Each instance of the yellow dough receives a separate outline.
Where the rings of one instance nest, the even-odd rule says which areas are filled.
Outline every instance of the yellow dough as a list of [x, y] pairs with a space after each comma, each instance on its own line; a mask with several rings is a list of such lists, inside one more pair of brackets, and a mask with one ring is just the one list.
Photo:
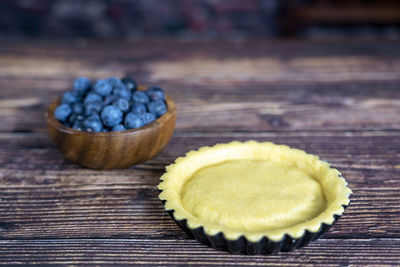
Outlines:
[[205, 167], [195, 173], [181, 190], [181, 199], [184, 207], [196, 217], [234, 229], [243, 229], [251, 231], [267, 230], [292, 226], [315, 217], [322, 212], [326, 205], [322, 190], [318, 182], [314, 180], [311, 176], [299, 169], [281, 164], [265, 161], [236, 160]]
[[184, 157], [178, 158], [175, 163], [167, 167], [167, 171], [161, 178], [162, 182], [157, 186], [161, 191], [159, 198], [166, 201], [165, 206], [166, 210], [174, 210], [173, 216], [177, 220], [186, 220], [189, 228], [194, 229], [202, 226], [208, 235], [214, 235], [222, 232], [227, 239], [234, 240], [244, 235], [249, 241], [256, 242], [265, 236], [271, 240], [278, 241], [286, 234], [294, 238], [299, 238], [303, 235], [305, 230], [315, 233], [321, 228], [322, 223], [329, 224], [334, 223], [334, 215], [340, 215], [344, 212], [343, 205], [348, 205], [351, 191], [338, 171], [317, 157], [300, 150], [267, 142], [248, 141], [248, 142], [234, 142], [201, 148], [197, 151], [191, 151]]

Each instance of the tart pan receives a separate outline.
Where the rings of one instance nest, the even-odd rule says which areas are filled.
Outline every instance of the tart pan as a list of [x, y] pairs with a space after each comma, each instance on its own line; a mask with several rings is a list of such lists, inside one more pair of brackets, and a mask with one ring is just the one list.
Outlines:
[[[169, 210], [168, 213], [171, 217], [186, 234], [190, 237], [198, 240], [203, 244], [207, 245], [219, 250], [223, 250], [236, 253], [252, 255], [261, 254], [275, 254], [279, 252], [288, 252], [305, 246], [312, 241], [319, 239], [324, 233], [328, 231], [333, 224], [342, 216], [340, 215], [334, 215], [334, 220], [332, 224], [322, 224], [320, 230], [314, 233], [307, 230], [305, 232], [300, 238], [293, 238], [286, 234], [284, 236], [280, 241], [276, 242], [269, 239], [265, 235], [259, 242], [252, 242], [248, 240], [243, 235], [239, 238], [234, 240], [229, 240], [225, 238], [223, 233], [219, 232], [217, 235], [211, 236], [206, 233], [205, 232], [203, 227], [192, 229], [188, 227], [186, 219], [180, 220], [176, 220], [173, 215], [174, 210]], [[344, 209], [348, 207], [343, 204]]]
[[[339, 171], [332, 168], [329, 164], [315, 156], [300, 150], [267, 142], [260, 143], [255, 141], [233, 142], [226, 144], [219, 144], [213, 147], [203, 147], [198, 150], [187, 153], [185, 157], [178, 158], [175, 163], [167, 167], [167, 171], [161, 178], [162, 182], [158, 186], [160, 193], [159, 198], [164, 204], [166, 210], [177, 224], [191, 237], [218, 250], [224, 250], [235, 253], [254, 254], [272, 254], [289, 251], [305, 246], [310, 242], [316, 240], [338, 220], [348, 205], [351, 192]], [[238, 164], [249, 157], [253, 159], [286, 162], [292, 167], [305, 169], [310, 168], [311, 177], [317, 181], [322, 189], [322, 200], [327, 203], [320, 212], [316, 215], [296, 224], [287, 225], [261, 228], [254, 228], [245, 226], [241, 229], [223, 221], [224, 215], [216, 217], [223, 218], [219, 221], [200, 215], [181, 201], [186, 199], [182, 192], [186, 193], [187, 184], [197, 177], [196, 173], [201, 172], [202, 166], [206, 169], [212, 166], [232, 160], [239, 160]], [[224, 191], [221, 195], [216, 197], [218, 203], [219, 198], [224, 198], [228, 191]], [[298, 211], [296, 201], [292, 209]], [[214, 210], [213, 204], [205, 208]], [[207, 203], [200, 199], [199, 204]], [[207, 186], [211, 192], [213, 186]], [[207, 190], [203, 192], [207, 199]], [[269, 217], [268, 213], [262, 216]]]

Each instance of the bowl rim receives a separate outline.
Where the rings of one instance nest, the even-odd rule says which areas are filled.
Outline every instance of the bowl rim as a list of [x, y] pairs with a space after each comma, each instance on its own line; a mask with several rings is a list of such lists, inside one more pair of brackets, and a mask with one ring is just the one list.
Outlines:
[[[84, 135], [94, 137], [107, 137], [115, 135], [138, 134], [145, 132], [155, 127], [162, 125], [168, 121], [170, 117], [176, 115], [176, 108], [175, 103], [169, 95], [166, 95], [165, 99], [167, 107], [167, 112], [161, 116], [151, 123], [146, 125], [139, 128], [130, 129], [121, 131], [99, 132], [89, 132], [76, 130], [64, 125], [57, 120], [54, 116], [54, 111], [57, 106], [61, 103], [61, 97], [59, 97], [48, 105], [47, 109], [45, 113], [47, 124], [54, 126], [57, 130], [67, 134], [74, 135]], [[139, 86], [139, 90], [142, 90], [143, 86]]]

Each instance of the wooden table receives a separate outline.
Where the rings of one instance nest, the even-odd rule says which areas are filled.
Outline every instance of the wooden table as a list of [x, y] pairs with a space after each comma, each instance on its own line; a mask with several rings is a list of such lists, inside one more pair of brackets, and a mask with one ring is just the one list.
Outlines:
[[[79, 41], [73, 42], [1, 42], [0, 50], [0, 264], [129, 264], [174, 265], [183, 264], [211, 265], [230, 264], [257, 265], [265, 264], [294, 265], [316, 264], [321, 265], [399, 265], [400, 259], [400, 42], [390, 41], [305, 42], [293, 41], [262, 41], [243, 43], [184, 43], [168, 42], [126, 43], [114, 42], [104, 43]], [[274, 255], [246, 256], [217, 251], [188, 238], [163, 210], [156, 187], [164, 167], [189, 150], [214, 143], [251, 139], [286, 144], [318, 155], [331, 163], [343, 173], [353, 191], [351, 204], [337, 224], [318, 241], [296, 251]], [[47, 105], [69, 87], [75, 76], [104, 77], [125, 74], [133, 75], [141, 84], [161, 84], [177, 103], [178, 119], [175, 133], [169, 145], [152, 160], [125, 170], [101, 171], [86, 169], [66, 161], [47, 136], [44, 114]]]

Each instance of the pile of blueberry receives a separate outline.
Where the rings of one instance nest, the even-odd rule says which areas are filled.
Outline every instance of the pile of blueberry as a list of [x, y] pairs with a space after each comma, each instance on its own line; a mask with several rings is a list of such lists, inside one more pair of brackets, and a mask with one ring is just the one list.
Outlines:
[[167, 110], [164, 90], [157, 86], [151, 86], [145, 91], [138, 91], [136, 82], [132, 79], [128, 77], [122, 79], [116, 78], [100, 79], [93, 83], [87, 77], [79, 77], [74, 82], [74, 90], [64, 93], [61, 103], [54, 111], [54, 115], [57, 120], [63, 124], [76, 130], [92, 132], [97, 132], [120, 131], [128, 129], [139, 128], [152, 122], [164, 114]]

